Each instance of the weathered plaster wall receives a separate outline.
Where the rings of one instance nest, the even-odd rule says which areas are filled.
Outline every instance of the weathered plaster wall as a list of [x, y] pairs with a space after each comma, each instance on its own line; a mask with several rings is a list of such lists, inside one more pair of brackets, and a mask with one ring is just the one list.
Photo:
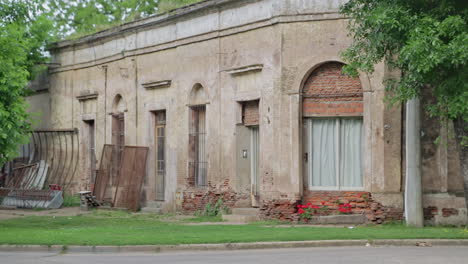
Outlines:
[[[167, 160], [164, 210], [169, 211], [180, 209], [191, 211], [203, 208], [203, 204], [219, 197], [231, 197], [229, 203], [235, 206], [238, 200], [248, 199], [248, 194], [237, 181], [236, 146], [236, 129], [242, 111], [239, 102], [259, 99], [260, 155], [260, 197], [265, 204], [274, 200], [285, 208], [302, 199], [305, 188], [303, 181], [302, 102], [301, 91], [304, 81], [310, 73], [321, 64], [328, 61], [342, 62], [339, 53], [351, 43], [346, 30], [347, 21], [337, 13], [341, 0], [330, 1], [320, 0], [307, 1], [287, 0], [215, 0], [204, 2], [163, 15], [134, 22], [78, 40], [59, 42], [52, 51], [58, 67], [51, 69], [50, 106], [50, 126], [56, 128], [78, 127], [84, 143], [87, 136], [83, 133], [86, 120], [96, 120], [96, 155], [99, 159], [103, 144], [111, 142], [111, 114], [117, 111], [114, 100], [118, 94], [122, 96], [125, 119], [126, 144], [150, 146], [143, 200], [150, 201], [155, 197], [154, 160], [154, 120], [153, 111], [166, 110], [166, 154]], [[402, 208], [402, 138], [402, 115], [400, 106], [388, 107], [383, 100], [386, 95], [382, 80], [392, 74], [382, 64], [378, 64], [374, 74], [359, 76], [364, 93], [364, 128], [365, 132], [364, 171], [364, 192], [370, 192], [376, 203], [389, 208]], [[189, 105], [206, 104], [207, 126], [208, 179], [210, 187], [204, 190], [187, 185], [188, 157]], [[146, 83], [171, 82], [150, 90], [144, 87]], [[80, 169], [85, 167], [90, 158], [82, 155]], [[203, 87], [202, 92], [194, 95], [195, 84]], [[80, 178], [86, 183], [86, 171], [82, 169]], [[458, 188], [448, 180], [448, 187]], [[87, 95], [95, 95], [85, 99], [76, 99]], [[446, 171], [455, 171], [450, 164]], [[435, 177], [427, 186], [436, 182]]]
[[43, 91], [27, 97], [26, 99], [28, 104], [28, 112], [32, 114], [35, 123], [33, 124], [35, 129], [42, 129], [50, 127], [50, 114], [51, 108], [50, 99], [50, 95], [48, 91]]

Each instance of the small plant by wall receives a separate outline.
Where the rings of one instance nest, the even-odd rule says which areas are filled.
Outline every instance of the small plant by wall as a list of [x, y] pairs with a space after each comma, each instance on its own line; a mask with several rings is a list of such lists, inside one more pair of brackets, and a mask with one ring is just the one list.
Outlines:
[[229, 209], [228, 207], [224, 205], [223, 200], [220, 198], [213, 204], [210, 202], [207, 203], [204, 208], [203, 211], [198, 211], [194, 214], [198, 216], [203, 216], [212, 217], [219, 216], [224, 213], [228, 213]]

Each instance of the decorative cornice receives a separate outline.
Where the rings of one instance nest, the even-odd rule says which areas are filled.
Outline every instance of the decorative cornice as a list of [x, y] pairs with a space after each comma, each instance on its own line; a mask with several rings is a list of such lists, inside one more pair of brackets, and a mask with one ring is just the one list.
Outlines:
[[237, 75], [249, 73], [262, 71], [263, 67], [263, 64], [253, 64], [255, 65], [250, 65], [237, 68], [236, 68], [225, 70], [228, 73], [232, 75]]
[[142, 86], [146, 89], [157, 89], [170, 87], [172, 82], [171, 80], [165, 80], [161, 81], [156, 81], [152, 82], [142, 83]]
[[75, 97], [80, 101], [90, 100], [93, 99], [97, 99], [98, 95], [98, 93], [91, 93], [93, 94], [88, 94], [82, 95]]
[[[89, 61], [76, 62], [69, 64], [63, 64], [59, 67], [50, 68], [50, 73], [55, 73], [92, 67], [100, 65], [104, 65], [108, 63], [120, 60], [125, 58], [157, 52], [177, 47], [183, 45], [225, 37], [257, 29], [284, 23], [305, 22], [343, 19], [346, 18], [336, 12], [294, 15], [284, 15], [274, 16], [270, 18], [257, 21], [228, 28], [222, 29], [214, 30], [198, 35], [166, 41], [132, 49], [127, 49], [123, 51], [119, 51], [108, 56], [90, 59]], [[88, 48], [94, 48], [93, 43], [90, 39], [87, 43]]]

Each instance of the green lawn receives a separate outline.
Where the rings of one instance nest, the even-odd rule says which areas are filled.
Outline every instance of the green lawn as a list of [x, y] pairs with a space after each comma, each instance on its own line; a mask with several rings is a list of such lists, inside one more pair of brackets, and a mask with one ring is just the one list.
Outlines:
[[[0, 221], [0, 244], [27, 244], [50, 245], [155, 245], [205, 243], [250, 242], [265, 241], [293, 241], [347, 239], [404, 239], [427, 238], [460, 239], [468, 239], [468, 229], [449, 227], [408, 228], [400, 224], [358, 227], [353, 229], [330, 227], [290, 227], [266, 226], [260, 223], [247, 225], [184, 225], [188, 220], [173, 223], [161, 221], [161, 217], [153, 215], [134, 215], [123, 213], [103, 213], [99, 212], [87, 215], [68, 217], [34, 216]], [[197, 218], [192, 221], [197, 223]]]

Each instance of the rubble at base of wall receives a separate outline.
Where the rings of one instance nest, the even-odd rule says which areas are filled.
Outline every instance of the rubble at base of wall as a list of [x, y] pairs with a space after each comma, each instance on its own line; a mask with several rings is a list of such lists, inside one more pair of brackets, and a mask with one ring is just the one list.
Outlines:
[[261, 218], [267, 220], [275, 220], [297, 222], [301, 221], [299, 213], [297, 215], [297, 204], [310, 204], [322, 207], [326, 207], [326, 210], [322, 210], [319, 214], [323, 216], [338, 215], [338, 203], [350, 203], [352, 210], [352, 214], [356, 214], [365, 215], [365, 223], [370, 223], [379, 224], [390, 221], [401, 221], [403, 218], [403, 209], [399, 208], [387, 207], [373, 200], [370, 192], [352, 192], [330, 191], [315, 191], [307, 194], [302, 201], [281, 200], [281, 199], [276, 200], [264, 201], [261, 207]]
[[[368, 224], [381, 224], [387, 222], [404, 220], [403, 209], [386, 206], [374, 200], [370, 192], [334, 191], [312, 191], [305, 194], [302, 200], [286, 199], [276, 199], [262, 200], [260, 204], [260, 218], [264, 220], [277, 220], [287, 222], [297, 223], [303, 221], [297, 211], [297, 205], [311, 203], [309, 204], [327, 208], [321, 211], [315, 217], [326, 216], [339, 216], [338, 203], [349, 203], [352, 209], [351, 214], [363, 215], [364, 222]], [[219, 199], [223, 199], [223, 206], [228, 208], [243, 207], [250, 207], [250, 197], [246, 194], [239, 194], [229, 187], [229, 183], [227, 179], [223, 184], [216, 186], [208, 186], [204, 188], [198, 188], [192, 187], [182, 191], [183, 197], [181, 207], [183, 213], [191, 214], [203, 211], [208, 203], [214, 205]], [[461, 209], [447, 208], [438, 208], [433, 206], [424, 208], [424, 215], [427, 224], [436, 224], [445, 219], [456, 221], [459, 218]]]
[[223, 207], [232, 208], [236, 207], [237, 203], [249, 199], [248, 195], [240, 194], [231, 189], [229, 185], [229, 180], [225, 180], [222, 185], [214, 186], [208, 183], [208, 186], [202, 188], [198, 187], [187, 187], [186, 190], [182, 191], [183, 196], [182, 199], [181, 209], [183, 213], [190, 214], [203, 211], [208, 203], [209, 204], [214, 205], [221, 198], [223, 202]]
[[300, 218], [297, 213], [297, 209], [298, 201], [294, 201], [282, 199], [273, 200], [263, 201], [260, 210], [261, 214], [261, 218], [267, 220], [274, 220], [285, 221], [298, 222]]

